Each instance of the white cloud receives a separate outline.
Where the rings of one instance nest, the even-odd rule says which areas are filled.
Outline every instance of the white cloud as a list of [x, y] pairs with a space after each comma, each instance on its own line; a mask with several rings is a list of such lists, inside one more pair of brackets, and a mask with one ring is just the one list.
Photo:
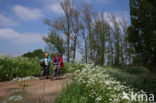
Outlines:
[[130, 18], [129, 12], [127, 11], [118, 11], [114, 13], [117, 17], [124, 18], [127, 20], [131, 19]]
[[51, 3], [53, 4], [49, 5], [49, 10], [55, 13], [59, 14], [63, 14], [63, 11], [59, 3], [57, 2], [55, 3]]
[[48, 4], [55, 3], [63, 0], [36, 0], [34, 1], [39, 2], [43, 4]]
[[42, 3], [44, 6], [44, 12], [51, 13], [59, 14], [59, 15], [63, 14], [63, 11], [60, 5], [60, 2], [64, 1], [62, 0], [39, 0], [38, 2]]
[[25, 21], [34, 20], [40, 19], [43, 15], [42, 14], [40, 10], [36, 8], [30, 8], [19, 5], [15, 5], [14, 7], [13, 5], [13, 11], [16, 15], [17, 16], [21, 19]]
[[[85, 2], [90, 3], [94, 5], [95, 3], [107, 5], [111, 4], [113, 0], [77, 0], [78, 2], [82, 1], [80, 2]], [[71, 1], [76, 1], [74, 0], [73, 0]]]
[[[46, 0], [45, 3], [46, 9], [48, 7], [50, 11], [51, 11], [57, 14], [63, 14], [64, 13], [60, 5], [60, 1], [61, 2], [65, 0]], [[90, 4], [94, 3], [92, 4], [97, 3], [107, 5], [113, 2], [111, 1], [113, 0], [85, 0], [85, 2], [92, 3]], [[71, 2], [75, 3], [79, 3], [84, 2], [84, 0], [71, 0]], [[75, 2], [76, 1], [78, 2]]]
[[0, 26], [16, 26], [18, 23], [7, 17], [1, 14], [0, 15]]
[[112, 28], [114, 26], [110, 18], [112, 13], [113, 14], [114, 14], [117, 22], [120, 22], [122, 19], [123, 18], [127, 21], [128, 21], [129, 23], [130, 19], [128, 11], [118, 11], [114, 12], [104, 12], [104, 15], [106, 20], [110, 25]]
[[1, 39], [5, 39], [9, 40], [13, 43], [21, 43], [28, 44], [42, 42], [42, 38], [41, 34], [35, 33], [19, 33], [14, 30], [15, 29], [7, 28], [3, 28], [1, 29], [0, 30], [0, 37]]
[[111, 3], [113, 1], [111, 0], [96, 0], [96, 2], [104, 4], [106, 4], [106, 5]]

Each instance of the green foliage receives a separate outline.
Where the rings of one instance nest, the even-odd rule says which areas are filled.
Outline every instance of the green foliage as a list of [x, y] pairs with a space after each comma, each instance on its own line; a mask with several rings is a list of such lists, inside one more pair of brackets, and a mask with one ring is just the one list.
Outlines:
[[109, 68], [107, 71], [109, 75], [117, 79], [117, 80], [125, 83], [125, 85], [131, 86], [138, 90], [141, 90], [142, 89], [148, 93], [156, 93], [155, 86], [156, 88], [156, 78], [152, 72], [151, 74], [150, 70], [149, 72], [147, 68], [141, 67], [135, 67], [121, 66], [117, 66], [119, 67]]
[[16, 77], [22, 77], [29, 76], [38, 75], [38, 74], [40, 70], [39, 60], [38, 58], [34, 58], [30, 59], [31, 58], [17, 57], [12, 57], [0, 56], [0, 81], [9, 80], [10, 80]]
[[113, 66], [113, 68], [121, 69], [122, 71], [132, 74], [136, 74], [149, 73], [149, 70], [147, 68], [135, 66]]
[[51, 53], [55, 53], [59, 52], [61, 56], [65, 53], [65, 50], [64, 41], [62, 37], [56, 34], [56, 32], [52, 32], [46, 37], [45, 35], [43, 38], [44, 42], [47, 43], [48, 49]]
[[32, 52], [30, 52], [23, 54], [23, 57], [33, 58], [37, 57], [41, 59], [44, 55], [44, 51], [43, 53], [42, 49], [37, 49]]
[[95, 19], [95, 24], [93, 30], [94, 36], [92, 42], [92, 49], [95, 50], [94, 55], [98, 56], [96, 57], [91, 57], [95, 59], [93, 60], [97, 62], [94, 63], [99, 64], [103, 65], [105, 61], [104, 57], [105, 55], [106, 50], [105, 49], [106, 45], [105, 45], [108, 41], [107, 37], [108, 38], [110, 34], [110, 29], [109, 25], [106, 21], [105, 19], [104, 21], [104, 13], [101, 13], [101, 16], [97, 16]]
[[140, 63], [136, 63], [139, 64], [144, 65], [149, 67], [156, 66], [155, 64], [156, 62], [156, 27], [156, 4], [155, 0], [130, 0], [130, 9], [131, 21], [131, 25], [128, 29], [128, 39], [131, 43], [135, 49], [136, 57], [135, 59]]
[[68, 73], [75, 72], [77, 70], [81, 70], [84, 66], [85, 65], [77, 64], [69, 63], [65, 63], [64, 65], [65, 65], [63, 70], [62, 68], [63, 73]]

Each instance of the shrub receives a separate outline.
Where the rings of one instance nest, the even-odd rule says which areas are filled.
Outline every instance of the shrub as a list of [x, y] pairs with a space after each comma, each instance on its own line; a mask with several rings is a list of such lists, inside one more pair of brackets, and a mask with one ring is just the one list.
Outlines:
[[37, 58], [32, 58], [32, 59], [21, 57], [14, 57], [0, 56], [0, 81], [9, 80], [10, 80], [16, 77], [20, 77], [31, 76], [38, 75], [38, 74], [40, 70], [39, 59]]
[[81, 70], [84, 66], [85, 65], [80, 64], [66, 63], [64, 65], [64, 69], [62, 69], [63, 71], [63, 73], [73, 72], [77, 70]]

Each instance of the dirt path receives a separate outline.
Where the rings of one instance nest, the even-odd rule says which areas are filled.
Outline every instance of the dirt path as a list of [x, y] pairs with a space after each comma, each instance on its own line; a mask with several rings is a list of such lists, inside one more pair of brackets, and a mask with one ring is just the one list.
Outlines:
[[[63, 87], [65, 87], [65, 85], [68, 80], [63, 78], [62, 76], [62, 79], [58, 80], [50, 81], [52, 80], [46, 79], [48, 80], [43, 80], [35, 79], [27, 81], [25, 83], [30, 85], [26, 90], [26, 94], [23, 99], [20, 103], [38, 103], [39, 100], [41, 100], [41, 98], [45, 100], [46, 101], [54, 101], [59, 95]], [[14, 94], [15, 96], [15, 93], [13, 93], [13, 90], [16, 90], [22, 88], [18, 85], [22, 82], [8, 81], [10, 82], [0, 82], [0, 103], [4, 100], [10, 96]], [[16, 95], [18, 94], [17, 92]]]

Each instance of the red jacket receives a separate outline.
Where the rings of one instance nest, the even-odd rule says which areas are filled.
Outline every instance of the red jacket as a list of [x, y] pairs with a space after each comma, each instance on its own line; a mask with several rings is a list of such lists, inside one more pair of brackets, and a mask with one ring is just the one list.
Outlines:
[[[63, 60], [61, 56], [59, 56], [59, 62], [61, 65], [63, 69], [64, 67], [64, 65]], [[52, 62], [52, 63], [55, 62], [56, 62], [56, 57], [55, 57]]]

